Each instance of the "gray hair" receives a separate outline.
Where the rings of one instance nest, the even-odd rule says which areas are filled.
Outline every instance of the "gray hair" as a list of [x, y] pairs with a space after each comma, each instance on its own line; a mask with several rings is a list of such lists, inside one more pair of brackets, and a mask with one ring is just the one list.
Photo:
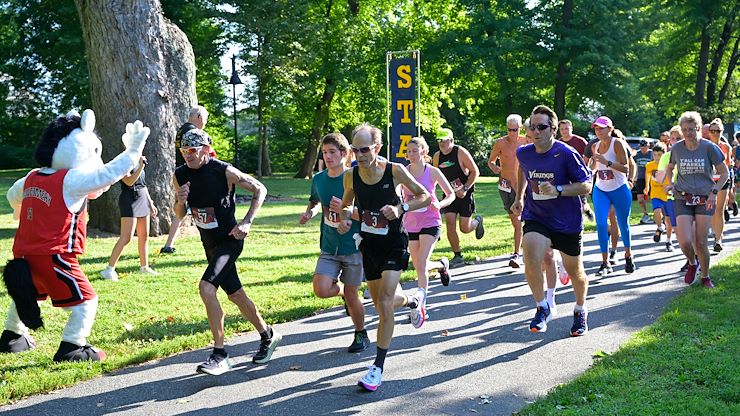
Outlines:
[[382, 131], [378, 128], [366, 122], [358, 126], [353, 130], [351, 135], [352, 139], [358, 134], [363, 131], [368, 131], [371, 137], [373, 144], [382, 144]]
[[687, 111], [682, 113], [679, 119], [679, 125], [684, 123], [693, 122], [697, 126], [701, 126], [703, 125], [701, 116], [698, 112], [694, 111]]
[[523, 124], [522, 122], [522, 118], [520, 115], [516, 114], [511, 114], [506, 118], [506, 122], [508, 125], [508, 123], [513, 121], [517, 123], [517, 124], [521, 126]]

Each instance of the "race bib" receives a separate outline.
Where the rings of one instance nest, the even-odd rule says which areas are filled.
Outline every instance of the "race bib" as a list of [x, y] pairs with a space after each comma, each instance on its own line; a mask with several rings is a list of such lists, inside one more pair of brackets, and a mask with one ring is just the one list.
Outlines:
[[333, 211], [328, 207], [322, 205], [323, 212], [324, 216], [324, 223], [329, 226], [333, 228], [338, 228], [340, 221], [339, 213]]
[[388, 220], [383, 216], [381, 212], [377, 211], [363, 210], [362, 216], [361, 231], [373, 234], [380, 235], [388, 235]]
[[450, 184], [455, 192], [463, 188], [463, 184], [459, 178], [457, 178], [450, 182]]
[[530, 179], [528, 182], [528, 186], [531, 190], [532, 194], [532, 200], [545, 200], [556, 199], [558, 195], [548, 195], [540, 193], [539, 186], [540, 180]]
[[215, 211], [213, 207], [203, 208], [199, 208], [191, 207], [191, 214], [193, 218], [194, 222], [196, 226], [202, 229], [214, 229], [218, 227], [218, 223], [215, 215]]
[[508, 179], [502, 178], [500, 178], [498, 186], [498, 189], [505, 192], [510, 193], [511, 193], [512, 189], [511, 187], [511, 183]]
[[707, 198], [707, 196], [701, 195], [697, 195], [686, 193], [684, 193], [685, 203], [686, 206], [694, 206], [706, 204]]
[[614, 173], [613, 171], [609, 169], [604, 169], [606, 170], [597, 170], [597, 177], [601, 180], [611, 180], [615, 178]]

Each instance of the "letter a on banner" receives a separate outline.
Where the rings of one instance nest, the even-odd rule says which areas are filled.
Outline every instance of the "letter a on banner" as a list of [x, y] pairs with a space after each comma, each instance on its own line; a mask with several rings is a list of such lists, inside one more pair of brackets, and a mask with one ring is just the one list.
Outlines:
[[419, 93], [419, 51], [404, 51], [402, 52], [387, 52], [387, 61], [388, 107], [389, 113], [388, 136], [390, 140], [390, 159], [395, 162], [407, 163], [405, 155], [407, 144], [412, 137], [420, 135], [418, 115]]

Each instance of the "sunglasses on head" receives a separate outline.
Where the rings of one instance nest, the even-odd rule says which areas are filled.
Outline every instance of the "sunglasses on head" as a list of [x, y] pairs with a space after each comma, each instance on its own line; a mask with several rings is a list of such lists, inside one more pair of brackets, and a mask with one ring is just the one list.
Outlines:
[[551, 128], [551, 125], [549, 124], [536, 124], [538, 125], [533, 125], [532, 124], [531, 129], [537, 131], [535, 130], [543, 131], [549, 128]]
[[193, 155], [197, 153], [201, 150], [203, 146], [198, 146], [196, 147], [184, 148], [180, 148], [181, 153], [184, 155]]
[[368, 146], [360, 148], [351, 147], [352, 152], [356, 154], [357, 153], [365, 154], [371, 151], [375, 146], [376, 145], [370, 145], [372, 146]]

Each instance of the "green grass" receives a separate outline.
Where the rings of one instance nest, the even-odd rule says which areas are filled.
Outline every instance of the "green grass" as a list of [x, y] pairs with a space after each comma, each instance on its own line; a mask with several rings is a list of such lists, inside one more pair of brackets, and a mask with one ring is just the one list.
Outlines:
[[710, 274], [716, 285], [715, 290], [708, 290], [699, 285], [692, 287], [669, 303], [661, 317], [653, 324], [638, 332], [614, 354], [602, 359], [585, 373], [574, 380], [552, 390], [548, 395], [522, 410], [521, 415], [740, 415], [740, 319], [737, 314], [740, 310], [740, 251], [713, 267]]
[[[160, 256], [156, 254], [165, 241], [165, 236], [150, 239], [150, 264], [163, 276], [147, 277], [139, 275], [135, 241], [127, 246], [117, 267], [121, 280], [117, 282], [104, 281], [97, 277], [106, 264], [117, 236], [88, 238], [86, 254], [79, 259], [100, 298], [100, 304], [90, 343], [106, 350], [110, 359], [103, 363], [54, 363], [51, 359], [59, 344], [61, 332], [68, 315], [46, 302], [41, 305], [46, 327], [33, 333], [39, 346], [29, 353], [0, 355], [0, 405], [32, 394], [54, 390], [129, 365], [207, 346], [212, 339], [196, 286], [207, 263], [197, 234], [177, 239], [175, 255]], [[316, 218], [303, 227], [297, 223], [298, 216], [305, 208], [309, 192], [309, 181], [289, 178], [286, 174], [264, 180], [270, 196], [282, 198], [265, 204], [256, 219], [237, 265], [245, 290], [256, 303], [267, 323], [279, 323], [297, 319], [341, 303], [341, 299], [319, 299], [312, 294], [311, 278], [318, 253], [319, 223]], [[497, 192], [495, 178], [483, 177], [477, 186], [476, 199], [478, 212], [485, 217], [486, 235], [480, 242], [471, 234], [460, 236], [465, 259], [486, 258], [512, 252], [513, 233]], [[11, 249], [16, 226], [6, 199], [0, 196], [0, 252], [4, 260], [12, 257]], [[236, 307], [220, 293], [226, 315], [226, 338], [254, 329], [241, 318]], [[10, 185], [28, 170], [0, 171], [0, 195], [4, 195]], [[10, 300], [0, 284], [0, 320], [4, 315]], [[434, 256], [451, 255], [446, 238], [441, 238]], [[415, 278], [414, 271], [406, 271], [402, 277], [406, 280]], [[245, 214], [247, 206], [238, 206], [237, 218]], [[634, 214], [632, 223], [639, 221], [639, 214]], [[593, 231], [595, 226], [588, 224], [586, 230]]]

